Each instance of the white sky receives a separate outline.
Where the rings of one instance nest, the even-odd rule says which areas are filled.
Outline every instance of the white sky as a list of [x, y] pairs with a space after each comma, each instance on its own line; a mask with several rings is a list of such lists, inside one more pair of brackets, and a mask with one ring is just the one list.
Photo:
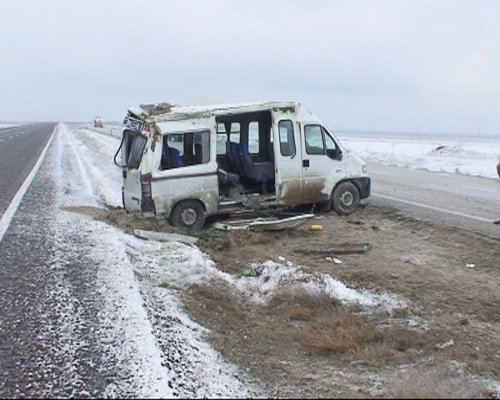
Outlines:
[[166, 101], [178, 104], [198, 104], [264, 100], [300, 100], [334, 129], [487, 133], [500, 134], [500, 0], [367, 0], [363, 1], [265, 0], [181, 0], [177, 1], [139, 0], [17, 0], [0, 2], [0, 121], [57, 120], [89, 121], [99, 114], [107, 121], [121, 121], [128, 107], [143, 103]]

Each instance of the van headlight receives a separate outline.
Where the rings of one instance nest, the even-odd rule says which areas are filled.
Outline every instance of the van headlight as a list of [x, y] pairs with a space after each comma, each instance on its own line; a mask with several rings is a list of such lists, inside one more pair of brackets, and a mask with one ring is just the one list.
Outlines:
[[367, 166], [368, 165], [364, 164], [362, 166], [362, 171], [363, 173], [367, 173]]

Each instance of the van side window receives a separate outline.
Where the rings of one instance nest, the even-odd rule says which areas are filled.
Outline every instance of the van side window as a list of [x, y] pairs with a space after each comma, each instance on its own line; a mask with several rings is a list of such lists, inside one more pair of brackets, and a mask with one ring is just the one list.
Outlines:
[[324, 146], [322, 128], [320, 125], [305, 125], [304, 129], [305, 149], [307, 154], [325, 154], [325, 150]]
[[250, 153], [253, 154], [258, 154], [259, 152], [259, 122], [255, 121], [253, 121], [249, 123], [248, 130], [248, 148]]
[[[229, 135], [229, 141], [235, 143], [240, 143], [240, 122], [219, 122], [217, 125], [217, 148], [216, 146], [217, 155], [222, 155], [226, 154], [228, 139]], [[226, 126], [230, 130], [226, 132]]]
[[208, 163], [210, 158], [210, 134], [207, 130], [200, 132], [188, 132], [184, 133], [168, 134], [163, 137], [162, 155], [160, 165], [161, 170], [176, 168], [193, 165]]
[[334, 140], [327, 131], [323, 128], [324, 140], [325, 141], [326, 153], [330, 158], [337, 160], [341, 160], [342, 158], [341, 150], [340, 149], [337, 145]]
[[194, 156], [194, 160], [193, 164], [204, 164], [210, 161], [210, 131], [205, 131], [203, 132], [197, 132], [193, 133], [193, 140], [192, 155]]
[[284, 156], [293, 156], [295, 153], [295, 144], [294, 135], [293, 124], [291, 120], [280, 120], [278, 126], [279, 130], [280, 148], [281, 154]]
[[224, 155], [226, 152], [226, 145], [228, 141], [228, 138], [226, 134], [225, 128], [223, 123], [218, 123], [217, 126], [217, 133], [216, 150], [216, 154], [219, 155]]

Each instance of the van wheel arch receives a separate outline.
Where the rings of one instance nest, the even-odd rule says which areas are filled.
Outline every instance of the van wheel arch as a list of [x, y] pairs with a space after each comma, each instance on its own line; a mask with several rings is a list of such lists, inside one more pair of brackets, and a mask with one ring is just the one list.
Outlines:
[[202, 229], [205, 223], [206, 215], [206, 211], [204, 203], [198, 200], [182, 200], [175, 205], [169, 217], [170, 224], [176, 227], [180, 227], [192, 230], [198, 230]]
[[342, 181], [337, 184], [332, 192], [331, 199], [330, 198], [331, 209], [340, 215], [348, 215], [356, 211], [359, 205], [360, 199], [360, 188], [353, 182], [348, 180], [346, 181]]

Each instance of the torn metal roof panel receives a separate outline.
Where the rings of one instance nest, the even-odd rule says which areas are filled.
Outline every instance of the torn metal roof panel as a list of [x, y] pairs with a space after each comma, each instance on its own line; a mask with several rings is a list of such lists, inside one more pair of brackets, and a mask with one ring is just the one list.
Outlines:
[[293, 112], [300, 108], [300, 103], [292, 101], [284, 102], [273, 101], [269, 102], [237, 103], [202, 105], [195, 105], [187, 106], [173, 105], [169, 103], [147, 104], [140, 105], [139, 107], [132, 107], [128, 109], [129, 113], [137, 117], [148, 119], [155, 121], [184, 119], [198, 117], [205, 117], [214, 115], [262, 111], [262, 110], [279, 109], [289, 110]]

